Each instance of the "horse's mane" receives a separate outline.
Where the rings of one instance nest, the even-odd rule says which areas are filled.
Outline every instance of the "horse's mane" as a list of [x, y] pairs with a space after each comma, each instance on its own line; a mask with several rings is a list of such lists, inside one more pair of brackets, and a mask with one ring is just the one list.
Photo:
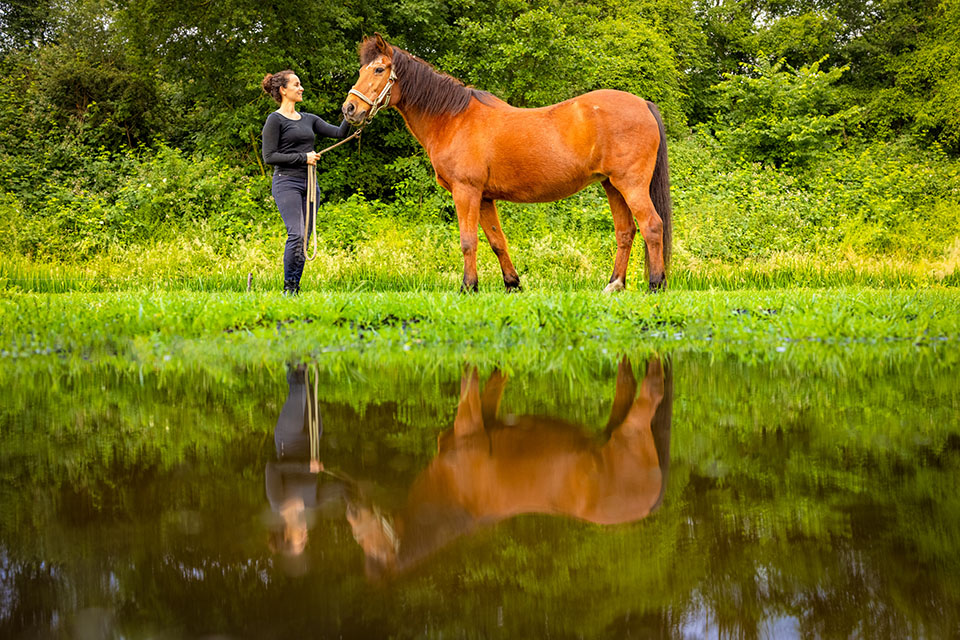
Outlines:
[[[398, 81], [402, 86], [402, 99], [404, 103], [429, 115], [457, 115], [467, 108], [473, 97], [485, 104], [491, 104], [496, 99], [492, 94], [466, 86], [462, 81], [437, 70], [429, 63], [391, 44], [393, 50], [392, 63]], [[361, 65], [367, 65], [380, 55], [375, 38], [369, 36], [360, 45], [359, 52]]]

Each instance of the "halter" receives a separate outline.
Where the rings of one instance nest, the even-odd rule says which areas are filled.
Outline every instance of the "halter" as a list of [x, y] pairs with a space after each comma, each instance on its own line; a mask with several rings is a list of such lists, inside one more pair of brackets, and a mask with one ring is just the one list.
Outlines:
[[370, 112], [363, 122], [368, 122], [385, 106], [389, 107], [391, 89], [398, 78], [395, 72], [391, 67], [391, 71], [388, 82], [375, 100], [371, 100], [361, 92], [354, 88], [349, 90], [348, 94], [356, 96], [371, 107]]

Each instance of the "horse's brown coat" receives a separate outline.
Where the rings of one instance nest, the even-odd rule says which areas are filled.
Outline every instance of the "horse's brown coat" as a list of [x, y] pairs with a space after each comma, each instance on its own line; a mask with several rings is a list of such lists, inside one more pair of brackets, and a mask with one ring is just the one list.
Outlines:
[[[478, 225], [482, 226], [500, 262], [506, 288], [519, 288], [519, 278], [510, 258], [493, 201], [546, 202], [564, 198], [595, 182], [602, 182], [613, 213], [618, 249], [607, 291], [623, 290], [634, 235], [639, 228], [646, 244], [651, 290], [664, 286], [671, 234], [668, 168], [662, 124], [655, 106], [631, 94], [612, 90], [595, 91], [551, 106], [532, 109], [515, 108], [488, 93], [472, 90], [408, 53], [388, 44], [378, 35], [361, 43], [362, 69], [354, 89], [368, 96], [377, 96], [387, 84], [392, 69], [398, 75], [390, 100], [430, 158], [439, 184], [452, 193], [457, 210], [464, 263], [464, 290], [477, 289], [476, 257]], [[365, 120], [370, 107], [351, 94], [342, 106], [346, 118], [357, 125]]]

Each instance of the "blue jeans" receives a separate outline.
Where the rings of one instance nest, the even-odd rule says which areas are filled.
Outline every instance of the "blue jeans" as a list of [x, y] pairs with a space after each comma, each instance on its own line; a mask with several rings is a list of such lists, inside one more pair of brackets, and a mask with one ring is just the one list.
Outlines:
[[[285, 287], [298, 288], [305, 262], [305, 254], [303, 248], [303, 242], [305, 230], [306, 200], [306, 177], [274, 173], [272, 185], [272, 193], [287, 231], [287, 237], [284, 253], [284, 281]], [[309, 231], [313, 232], [313, 225]]]

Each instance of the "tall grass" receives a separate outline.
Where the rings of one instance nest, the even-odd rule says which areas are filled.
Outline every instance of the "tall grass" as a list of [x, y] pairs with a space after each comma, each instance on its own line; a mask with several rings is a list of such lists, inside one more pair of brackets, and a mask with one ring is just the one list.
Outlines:
[[[202, 247], [162, 245], [142, 249], [135, 247], [81, 263], [39, 262], [18, 256], [0, 256], [0, 291], [49, 293], [139, 290], [176, 291], [278, 291], [282, 289], [281, 239], [272, 237], [273, 242], [248, 243], [232, 255], [216, 256]], [[960, 285], [960, 250], [939, 260], [893, 256], [830, 255], [785, 253], [730, 263], [720, 260], [693, 260], [688, 257], [677, 258], [669, 274], [668, 287], [672, 290], [721, 290], [859, 286], [894, 288]], [[333, 291], [456, 291], [460, 286], [462, 263], [452, 238], [449, 247], [402, 246], [376, 240], [350, 251], [330, 248], [321, 251], [316, 261], [307, 264], [303, 281], [304, 290]], [[573, 238], [562, 238], [564, 245], [557, 253], [576, 256], [577, 266], [573, 268], [564, 257], [534, 255], [535, 247], [515, 245], [512, 252], [525, 291], [600, 291], [606, 284], [612, 264], [612, 251], [592, 256], [593, 246]], [[490, 250], [481, 246], [479, 265], [482, 292], [504, 290], [498, 265]], [[642, 246], [634, 251], [628, 278], [629, 289], [645, 290]]]

